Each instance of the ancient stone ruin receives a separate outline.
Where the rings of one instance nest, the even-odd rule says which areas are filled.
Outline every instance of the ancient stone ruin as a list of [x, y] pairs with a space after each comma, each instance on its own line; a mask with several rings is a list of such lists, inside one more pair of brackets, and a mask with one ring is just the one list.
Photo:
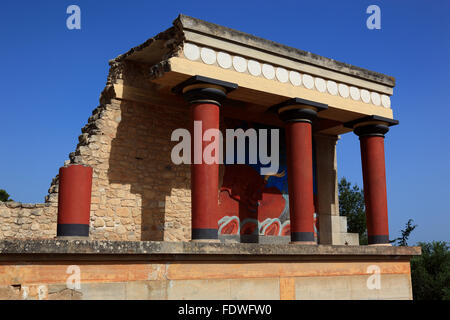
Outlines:
[[[395, 83], [394, 78], [180, 14], [170, 28], [110, 61], [109, 75], [99, 103], [81, 131], [78, 144], [53, 180], [44, 204], [0, 203], [0, 275], [0, 298], [37, 298], [92, 299], [104, 297], [158, 299], [202, 298], [233, 299], [333, 299], [412, 298], [409, 259], [421, 251], [416, 248], [389, 246], [384, 149], [384, 138], [390, 127], [397, 124], [390, 101]], [[174, 164], [171, 152], [180, 141], [172, 138], [176, 129], [195, 130], [195, 120], [203, 124], [202, 134], [207, 129], [218, 129], [225, 138], [227, 129], [257, 132], [254, 140], [242, 145], [247, 153], [264, 138], [261, 132], [279, 132], [279, 163], [277, 172], [262, 174], [263, 161], [236, 163], [228, 160], [222, 163]], [[348, 233], [346, 219], [338, 214], [336, 144], [340, 135], [353, 132], [360, 140], [366, 205], [369, 246], [359, 246], [358, 234]], [[81, 268], [81, 289], [66, 287], [67, 261]], [[366, 285], [374, 264], [384, 280], [382, 289], [373, 290]], [[207, 146], [201, 142], [198, 146], [202, 155]], [[46, 278], [41, 275], [51, 269], [53, 274]]]

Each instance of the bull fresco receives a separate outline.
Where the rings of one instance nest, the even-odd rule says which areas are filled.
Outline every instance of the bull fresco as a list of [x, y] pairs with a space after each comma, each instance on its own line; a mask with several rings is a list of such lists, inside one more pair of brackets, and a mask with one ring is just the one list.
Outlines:
[[[261, 163], [251, 164], [248, 160], [248, 151], [245, 164], [229, 164], [225, 162], [222, 183], [219, 194], [219, 214], [218, 227], [219, 235], [254, 235], [277, 236], [290, 236], [288, 180], [284, 129], [279, 128], [280, 132], [280, 152], [279, 169], [277, 173], [266, 175], [260, 175]], [[277, 129], [274, 127], [241, 121], [226, 119], [227, 128], [240, 128], [244, 130], [254, 128], [258, 133], [258, 129]], [[314, 174], [314, 200], [316, 203], [316, 184], [315, 169]], [[315, 213], [315, 234], [317, 237], [317, 217]], [[245, 147], [248, 148], [248, 140]], [[270, 135], [268, 141], [270, 145]], [[313, 162], [315, 168], [315, 158]]]

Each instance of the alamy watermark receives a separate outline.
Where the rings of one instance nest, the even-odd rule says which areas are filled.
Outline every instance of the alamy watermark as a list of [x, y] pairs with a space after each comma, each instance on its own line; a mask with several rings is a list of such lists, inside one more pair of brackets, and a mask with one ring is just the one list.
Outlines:
[[[226, 143], [226, 164], [262, 164], [260, 171], [261, 175], [277, 174], [279, 167], [279, 129], [260, 129], [257, 131], [252, 128], [245, 131], [242, 129], [226, 129], [225, 139]], [[171, 136], [171, 141], [181, 141], [173, 147], [171, 154], [171, 159], [174, 164], [194, 164], [224, 164], [223, 135], [219, 129], [208, 129], [203, 132], [202, 125], [202, 121], [194, 121], [193, 138], [192, 140], [189, 130], [181, 128], [174, 130]], [[268, 141], [270, 131], [270, 154], [268, 151]], [[248, 141], [248, 149], [246, 146], [246, 141]], [[193, 158], [190, 151], [193, 150]], [[247, 155], [248, 150], [248, 160], [246, 163]], [[193, 149], [191, 144], [193, 139]]]
[[69, 276], [66, 280], [66, 286], [68, 289], [75, 290], [80, 290], [81, 288], [81, 270], [79, 266], [77, 265], [71, 265], [67, 267], [66, 272]]
[[75, 29], [80, 30], [81, 28], [81, 10], [79, 6], [77, 5], [69, 5], [66, 10], [66, 13], [71, 15], [66, 19], [66, 25], [69, 30], [73, 30]]
[[368, 289], [371, 290], [380, 290], [381, 288], [381, 270], [379, 266], [375, 265], [369, 265], [367, 268], [366, 273], [371, 274], [367, 280], [366, 283]]
[[375, 5], [371, 5], [367, 7], [366, 12], [368, 14], [372, 14], [367, 18], [366, 22], [366, 25], [369, 30], [377, 29], [381, 29], [381, 10], [379, 6]]

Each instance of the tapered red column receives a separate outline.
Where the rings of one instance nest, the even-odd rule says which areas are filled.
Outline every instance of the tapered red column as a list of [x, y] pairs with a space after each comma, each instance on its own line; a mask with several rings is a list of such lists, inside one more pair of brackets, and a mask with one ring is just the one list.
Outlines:
[[326, 109], [326, 105], [316, 103], [302, 99], [296, 98], [275, 106], [280, 118], [285, 122], [285, 126], [287, 153], [289, 202], [290, 214], [291, 243], [306, 244], [316, 244], [314, 236], [314, 206], [313, 183], [312, 127], [312, 122], [317, 117], [317, 112]]
[[368, 235], [368, 245], [389, 245], [389, 233], [386, 182], [384, 141], [385, 135], [389, 130], [389, 125], [399, 124], [397, 120], [388, 119], [372, 116], [352, 123], [355, 134], [359, 136], [360, 142], [365, 204], [366, 210], [366, 220]]
[[388, 211], [387, 206], [386, 178], [385, 171], [384, 137], [376, 136], [362, 136], [360, 139], [361, 154], [363, 173], [364, 193], [366, 209], [366, 218], [368, 233], [368, 244], [378, 244], [389, 243]]
[[60, 168], [59, 175], [58, 209], [57, 230], [57, 237], [67, 236], [84, 237], [89, 237], [90, 208], [91, 202], [92, 177], [93, 169], [82, 165], [71, 165], [69, 166]]
[[202, 138], [206, 130], [213, 129], [219, 130], [219, 105], [212, 103], [193, 103], [191, 107], [192, 111], [193, 129], [191, 130], [193, 139], [192, 150], [191, 179], [191, 194], [192, 216], [192, 239], [217, 239], [218, 219], [218, 198], [219, 164], [215, 162], [208, 164], [204, 162], [203, 153], [206, 147], [211, 144], [218, 145], [218, 141], [208, 142], [198, 137], [200, 133]]
[[303, 242], [314, 243], [314, 223], [313, 216], [314, 212], [313, 185], [312, 143], [312, 126], [310, 122], [290, 122], [286, 123], [287, 160], [288, 164], [289, 201], [290, 211], [291, 242]]
[[191, 173], [192, 237], [192, 241], [217, 241], [218, 237], [218, 201], [219, 179], [219, 170], [218, 155], [214, 155], [214, 159], [208, 159], [204, 157], [204, 152], [206, 148], [211, 148], [215, 150], [219, 150], [217, 139], [203, 139], [205, 131], [215, 130], [219, 131], [219, 109], [228, 92], [237, 88], [236, 84], [226, 82], [200, 76], [195, 76], [176, 86], [173, 91], [177, 93], [182, 93], [184, 97], [191, 105], [192, 124], [191, 135], [192, 146]]

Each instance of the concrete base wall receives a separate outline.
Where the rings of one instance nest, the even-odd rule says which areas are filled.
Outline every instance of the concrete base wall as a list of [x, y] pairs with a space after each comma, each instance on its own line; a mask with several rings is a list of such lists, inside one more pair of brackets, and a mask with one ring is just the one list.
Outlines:
[[[67, 261], [63, 262], [0, 265], [0, 299], [259, 299], [293, 299], [412, 299], [409, 262], [385, 261], [351, 262], [228, 262], [221, 261], [205, 262], [160, 262], [156, 263], [134, 262], [130, 263], [112, 262], [94, 262]], [[370, 289], [367, 284], [375, 274], [369, 270], [373, 265], [380, 268], [380, 288]], [[67, 287], [66, 280], [75, 274], [77, 266], [80, 271], [80, 286], [72, 290]]]
[[111, 242], [48, 241], [40, 243], [33, 242], [21, 243], [0, 243], [0, 299], [262, 299], [282, 299], [286, 300], [303, 299], [412, 299], [409, 257], [418, 253], [416, 248], [344, 246], [304, 246], [288, 245], [180, 243], [147, 242], [143, 243]]

